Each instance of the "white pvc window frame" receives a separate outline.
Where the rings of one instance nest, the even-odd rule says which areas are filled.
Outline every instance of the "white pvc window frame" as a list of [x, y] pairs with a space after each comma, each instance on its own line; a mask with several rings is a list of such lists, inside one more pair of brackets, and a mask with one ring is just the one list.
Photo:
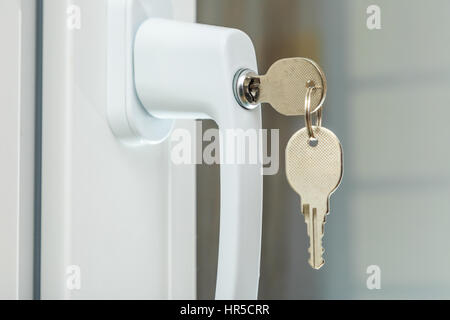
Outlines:
[[0, 299], [32, 299], [33, 297], [34, 200], [35, 134], [35, 114], [36, 98], [35, 94], [36, 46], [36, 19], [37, 1], [31, 0], [9, 0], [0, 2], [0, 37], [2, 41], [0, 55], [0, 133], [1, 140], [0, 155], [0, 293]]

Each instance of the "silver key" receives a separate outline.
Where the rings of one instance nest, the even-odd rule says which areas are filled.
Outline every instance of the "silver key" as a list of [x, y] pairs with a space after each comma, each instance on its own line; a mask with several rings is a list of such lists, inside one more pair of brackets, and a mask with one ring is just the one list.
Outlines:
[[313, 82], [318, 90], [314, 91], [311, 96], [311, 114], [321, 108], [326, 98], [326, 79], [324, 74], [320, 67], [312, 60], [305, 58], [287, 58], [276, 61], [269, 69], [266, 75], [257, 75], [250, 70], [246, 69], [242, 70], [236, 75], [234, 85], [236, 98], [241, 106], [250, 109], [263, 102], [269, 103], [272, 107], [280, 113], [288, 116], [301, 115], [305, 115], [305, 96], [308, 82]]
[[292, 188], [300, 195], [302, 204], [302, 210], [307, 226], [308, 233], [310, 240], [310, 246], [309, 250], [310, 256], [309, 263], [315, 269], [319, 269], [324, 263], [322, 241], [324, 230], [325, 218], [329, 211], [329, 199], [331, 195], [337, 188], [341, 181], [343, 172], [342, 161], [343, 156], [341, 144], [335, 134], [331, 131], [323, 127], [315, 126], [313, 129], [317, 144], [316, 146], [310, 145], [310, 138], [307, 128], [303, 128], [293, 135], [287, 144], [286, 153], [286, 172], [287, 178]]

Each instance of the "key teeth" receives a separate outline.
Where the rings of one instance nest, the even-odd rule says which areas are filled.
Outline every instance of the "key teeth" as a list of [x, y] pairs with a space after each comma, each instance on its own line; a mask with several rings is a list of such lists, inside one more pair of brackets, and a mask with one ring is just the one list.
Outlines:
[[325, 250], [322, 246], [320, 262], [316, 265], [314, 265], [312, 257], [313, 255], [313, 250], [311, 246], [308, 248], [308, 252], [310, 256], [310, 257], [308, 260], [308, 262], [313, 269], [317, 270], [321, 268], [324, 265], [325, 261], [322, 257], [325, 251]]
[[325, 260], [322, 258], [319, 264], [316, 265], [315, 266], [310, 258], [308, 261], [310, 265], [313, 269], [317, 270], [321, 269], [321, 267], [325, 264]]
[[[302, 212], [304, 216], [307, 227], [307, 233], [310, 239], [310, 245], [308, 248], [309, 258], [308, 262], [313, 269], [318, 270], [324, 265], [325, 261], [323, 257], [325, 250], [322, 245], [322, 241], [324, 236], [324, 226], [326, 222], [326, 214], [323, 214], [322, 219], [314, 221], [314, 219], [317, 219], [317, 209], [313, 208], [308, 204], [304, 204], [302, 207]], [[314, 257], [314, 250], [313, 241], [311, 241], [311, 237], [314, 236], [314, 232], [313, 228], [318, 228], [316, 229], [320, 234], [316, 235], [317, 243], [315, 244], [318, 251]], [[319, 224], [319, 226], [314, 226], [313, 223]], [[312, 217], [313, 221], [310, 221]], [[310, 232], [313, 231], [313, 234]], [[313, 217], [310, 216], [313, 215]]]

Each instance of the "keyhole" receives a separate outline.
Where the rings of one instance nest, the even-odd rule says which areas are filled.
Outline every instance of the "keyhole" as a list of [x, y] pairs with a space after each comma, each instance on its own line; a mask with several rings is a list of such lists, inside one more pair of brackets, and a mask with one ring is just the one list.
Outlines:
[[252, 103], [256, 103], [258, 101], [260, 93], [259, 88], [260, 84], [260, 80], [258, 78], [254, 78], [250, 80], [250, 82], [248, 88], [249, 93], [252, 98]]

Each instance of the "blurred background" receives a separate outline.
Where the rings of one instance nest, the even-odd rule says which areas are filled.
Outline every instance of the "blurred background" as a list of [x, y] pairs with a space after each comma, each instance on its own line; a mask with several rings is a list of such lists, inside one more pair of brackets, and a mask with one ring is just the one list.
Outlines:
[[[331, 199], [331, 212], [327, 219], [324, 241], [326, 264], [317, 272], [307, 264], [309, 242], [303, 217], [300, 213], [299, 196], [288, 186], [284, 171], [284, 150], [288, 140], [304, 123], [303, 117], [284, 117], [268, 106], [263, 106], [263, 128], [280, 128], [280, 169], [278, 174], [264, 177], [264, 210], [262, 259], [259, 299], [339, 299], [450, 298], [450, 127], [447, 122], [450, 115], [450, 2], [445, 0], [422, 1], [418, 0], [377, 1], [355, 0], [282, 0], [198, 0], [198, 22], [238, 28], [248, 33], [255, 45], [260, 74], [264, 74], [272, 63], [281, 58], [298, 56], [311, 58], [321, 65], [327, 76], [329, 88], [324, 111], [324, 125], [334, 131], [341, 141], [344, 149], [344, 176], [341, 186]], [[215, 285], [217, 250], [219, 219], [219, 167], [200, 166], [198, 172], [198, 199], [208, 199], [198, 203], [198, 298], [203, 299], [213, 298]], [[380, 266], [381, 274], [381, 289], [369, 290], [366, 285], [367, 268], [372, 265]], [[366, 24], [369, 15], [365, 12], [372, 3], [381, 7], [381, 29], [369, 30]], [[204, 121], [204, 130], [216, 124]]]

